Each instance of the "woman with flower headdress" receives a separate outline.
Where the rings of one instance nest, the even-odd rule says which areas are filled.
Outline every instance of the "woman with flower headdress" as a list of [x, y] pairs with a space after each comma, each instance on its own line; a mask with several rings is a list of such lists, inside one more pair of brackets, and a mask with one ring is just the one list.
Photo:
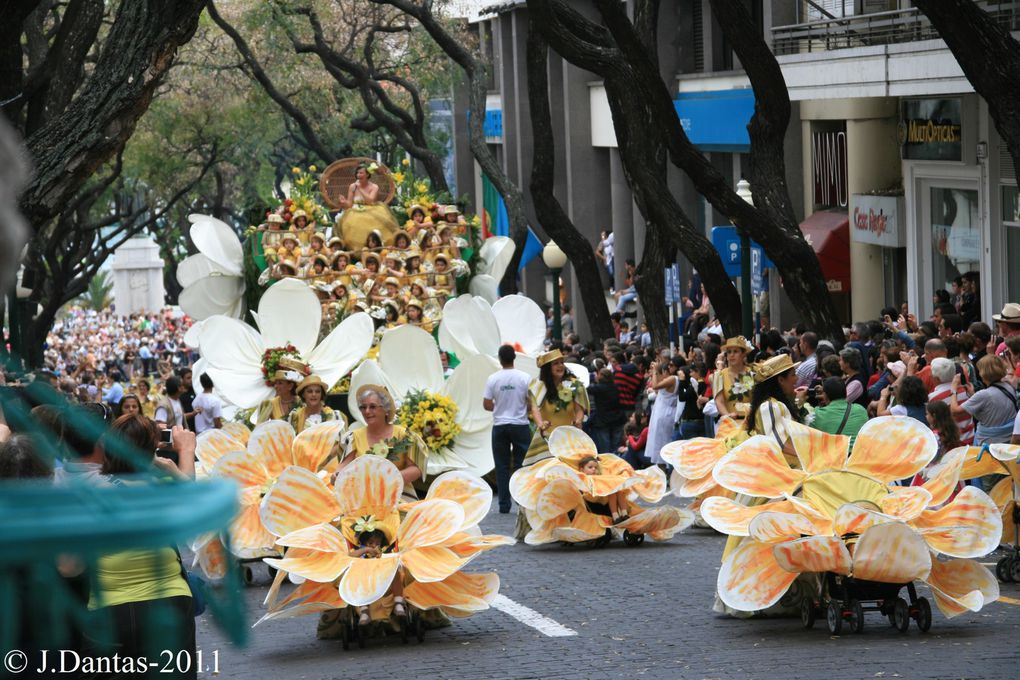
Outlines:
[[287, 420], [297, 403], [297, 397], [296, 388], [303, 378], [302, 372], [305, 367], [300, 362], [284, 357], [278, 361], [277, 366], [272, 378], [275, 391], [275, 396], [260, 403], [257, 408], [256, 424], [270, 420]]
[[[581, 427], [590, 407], [586, 387], [569, 373], [562, 352], [556, 349], [538, 356], [539, 378], [532, 383], [531, 391], [535, 407], [532, 411], [532, 419], [540, 417], [530, 445], [521, 466], [529, 466], [551, 457], [547, 439], [556, 428], [564, 426]], [[514, 536], [522, 540], [531, 529], [524, 512], [519, 511]]]
[[351, 248], [361, 248], [365, 246], [369, 235], [374, 229], [380, 231], [383, 242], [389, 241], [398, 227], [396, 220], [388, 207], [380, 202], [380, 187], [370, 180], [371, 174], [379, 168], [375, 163], [359, 165], [356, 170], [356, 180], [349, 185], [347, 197], [339, 197], [338, 203], [343, 210], [339, 223], [339, 228], [344, 242]]
[[408, 501], [417, 500], [414, 482], [424, 478], [428, 454], [427, 447], [417, 434], [394, 422], [396, 413], [395, 402], [386, 387], [370, 384], [361, 386], [356, 393], [357, 406], [365, 422], [365, 426], [352, 431], [339, 466], [340, 470], [361, 455], [375, 455], [383, 457], [395, 464], [404, 480], [403, 498]]
[[746, 363], [746, 358], [752, 347], [742, 335], [728, 338], [721, 347], [726, 363], [725, 367], [718, 366], [713, 378], [712, 387], [715, 400], [720, 416], [729, 416], [739, 419], [746, 417], [750, 411], [751, 394], [754, 384], [753, 376]]
[[298, 435], [305, 429], [321, 423], [339, 419], [344, 420], [343, 415], [336, 412], [325, 404], [325, 396], [328, 391], [328, 387], [319, 376], [313, 374], [304, 378], [297, 387], [296, 392], [298, 398], [302, 400], [303, 405], [291, 411], [288, 420]]

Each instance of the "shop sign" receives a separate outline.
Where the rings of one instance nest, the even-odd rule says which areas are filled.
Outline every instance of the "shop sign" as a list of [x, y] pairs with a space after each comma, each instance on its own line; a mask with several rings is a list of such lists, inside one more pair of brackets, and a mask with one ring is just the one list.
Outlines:
[[848, 203], [846, 131], [817, 132], [812, 135], [813, 183], [813, 202], [817, 208], [846, 208]]
[[902, 103], [902, 114], [898, 132], [902, 150], [902, 158], [908, 160], [933, 160], [962, 161], [962, 123], [961, 102], [959, 98], [906, 99]]
[[903, 214], [903, 198], [894, 196], [878, 196], [854, 194], [852, 198], [853, 208], [850, 221], [852, 241], [887, 247], [906, 247], [906, 237], [904, 225], [900, 221]]

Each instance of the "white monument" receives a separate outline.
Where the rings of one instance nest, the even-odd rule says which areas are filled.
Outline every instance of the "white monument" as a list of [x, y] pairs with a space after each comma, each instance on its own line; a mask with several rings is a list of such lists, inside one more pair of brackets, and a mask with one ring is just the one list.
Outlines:
[[112, 266], [114, 281], [114, 301], [117, 314], [123, 316], [135, 313], [159, 311], [164, 305], [163, 261], [159, 255], [159, 247], [150, 236], [131, 238], [115, 251]]

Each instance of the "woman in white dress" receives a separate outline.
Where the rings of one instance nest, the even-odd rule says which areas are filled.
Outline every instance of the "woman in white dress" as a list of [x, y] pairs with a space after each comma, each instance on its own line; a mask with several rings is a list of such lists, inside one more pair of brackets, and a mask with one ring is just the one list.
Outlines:
[[673, 431], [678, 398], [678, 368], [684, 364], [681, 358], [675, 357], [664, 366], [664, 371], [659, 372], [659, 362], [653, 362], [650, 371], [651, 376], [649, 390], [656, 390], [655, 400], [652, 406], [645, 455], [653, 465], [666, 464], [659, 454], [662, 447], [673, 440]]

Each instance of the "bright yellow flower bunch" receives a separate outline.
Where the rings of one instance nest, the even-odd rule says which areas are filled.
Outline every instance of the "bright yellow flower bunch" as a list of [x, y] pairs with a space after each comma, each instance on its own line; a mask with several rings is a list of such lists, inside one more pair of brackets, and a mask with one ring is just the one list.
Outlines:
[[403, 184], [406, 178], [405, 174], [399, 171], [392, 173], [392, 177], [394, 181], [397, 185]]
[[398, 422], [420, 436], [430, 450], [437, 451], [450, 446], [461, 430], [456, 421], [457, 404], [449, 397], [422, 390], [409, 393], [405, 399], [398, 413]]

